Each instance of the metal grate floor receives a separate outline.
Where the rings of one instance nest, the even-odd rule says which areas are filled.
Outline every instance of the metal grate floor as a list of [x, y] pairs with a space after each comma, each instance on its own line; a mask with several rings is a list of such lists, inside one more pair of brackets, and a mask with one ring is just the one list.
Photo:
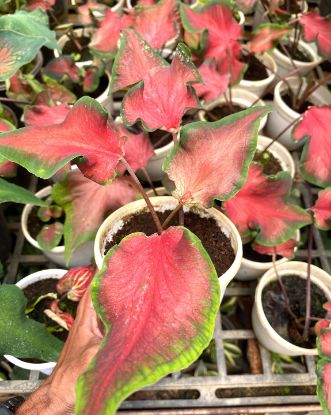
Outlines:
[[[230, 329], [222, 328], [222, 317], [220, 312], [217, 318], [214, 336], [217, 361], [217, 373], [213, 376], [183, 376], [179, 373], [175, 373], [154, 385], [144, 389], [133, 395], [121, 405], [121, 411], [132, 414], [137, 411], [140, 415], [154, 413], [167, 415], [174, 414], [180, 415], [189, 414], [203, 415], [207, 414], [264, 413], [322, 413], [315, 394], [315, 388], [316, 382], [314, 357], [306, 356], [303, 361], [306, 369], [304, 373], [291, 373], [273, 374], [271, 354], [254, 340], [254, 333], [250, 328], [238, 329]], [[233, 374], [228, 373], [224, 348], [224, 341], [245, 342], [253, 343], [255, 352], [260, 362], [260, 373], [254, 374], [249, 373]], [[22, 267], [34, 266], [38, 269], [55, 267], [43, 255], [27, 254], [23, 252], [25, 241], [18, 222], [13, 222], [8, 224], [12, 232], [17, 235], [14, 249], [8, 264], [5, 283], [14, 283]], [[9, 395], [30, 393], [40, 384], [38, 372], [30, 372], [30, 381], [17, 380], [0, 382], [0, 401]], [[321, 232], [314, 228], [314, 241], [313, 260], [318, 261], [318, 265], [330, 274], [331, 252], [324, 247]], [[254, 293], [255, 283], [246, 283], [235, 282], [226, 290], [226, 296], [237, 296], [239, 300], [253, 297]], [[310, 196], [307, 188], [299, 185], [304, 206], [308, 207]], [[303, 249], [297, 252], [296, 259], [305, 261], [307, 257], [307, 251]], [[30, 190], [36, 190], [37, 180], [33, 178], [30, 185]], [[315, 196], [319, 189], [312, 188], [312, 192]], [[298, 159], [294, 153], [296, 164]]]

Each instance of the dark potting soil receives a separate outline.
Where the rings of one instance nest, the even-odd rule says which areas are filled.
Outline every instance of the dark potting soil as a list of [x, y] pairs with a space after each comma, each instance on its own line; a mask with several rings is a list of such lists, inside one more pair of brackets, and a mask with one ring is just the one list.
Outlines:
[[263, 63], [253, 54], [249, 53], [250, 54], [242, 55], [240, 59], [240, 60], [245, 63], [246, 63], [247, 67], [247, 68], [244, 74], [244, 78], [245, 80], [256, 81], [267, 79], [269, 75]]
[[[243, 257], [249, 260], [256, 262], [260, 262], [264, 263], [268, 262], [272, 262], [272, 256], [270, 255], [261, 254], [255, 251], [252, 247], [250, 243], [243, 245]], [[281, 257], [283, 256], [277, 255], [276, 256], [276, 260], [283, 258]]]
[[216, 121], [222, 118], [244, 110], [245, 108], [240, 106], [236, 104], [232, 104], [232, 106], [225, 104], [224, 105], [220, 105], [211, 110], [207, 111], [206, 110], [205, 117], [208, 121]]
[[301, 8], [300, 6], [296, 0], [285, 0], [284, 4], [280, 6], [280, 8], [290, 14], [297, 14], [301, 12]]
[[[56, 285], [58, 280], [54, 278], [50, 278], [48, 279], [39, 281], [34, 283], [23, 289], [24, 294], [28, 300], [27, 307], [31, 306], [40, 296], [50, 293], [56, 293]], [[49, 318], [44, 312], [44, 310], [49, 308], [51, 303], [54, 300], [51, 298], [45, 298], [37, 304], [32, 312], [28, 314], [28, 317], [37, 321], [49, 327], [55, 327], [59, 325]], [[78, 302], [74, 302], [66, 298], [60, 301], [60, 308], [64, 311], [68, 312], [75, 317], [78, 304]], [[64, 331], [54, 332], [52, 334], [61, 340], [65, 341], [68, 335], [68, 331], [64, 329], [62, 330]]]
[[[35, 240], [43, 227], [44, 225], [49, 224], [49, 225], [57, 221], [62, 223], [64, 224], [65, 219], [65, 215], [63, 212], [60, 218], [55, 218], [57, 219], [51, 218], [48, 222], [44, 222], [40, 220], [37, 214], [38, 212], [39, 207], [35, 206], [31, 209], [31, 211], [28, 217], [27, 223], [27, 227], [30, 234]], [[60, 240], [59, 246], [64, 244], [64, 240]]]
[[83, 36], [79, 37], [75, 35], [74, 34], [75, 38], [82, 48], [82, 50], [79, 50], [74, 42], [70, 39], [66, 42], [62, 50], [63, 55], [77, 54], [81, 55], [79, 61], [86, 61], [92, 59], [92, 56], [88, 48], [88, 46], [90, 42], [90, 38], [86, 36]]
[[107, 89], [109, 84], [109, 80], [106, 74], [105, 74], [101, 76], [99, 80], [99, 84], [95, 91], [91, 92], [88, 92], [88, 93], [83, 90], [82, 86], [78, 84], [74, 84], [73, 87], [73, 92], [76, 96], [81, 97], [88, 94], [89, 96], [93, 98], [97, 98]]
[[[307, 62], [307, 63], [312, 61], [312, 58], [303, 50], [296, 47], [295, 51], [292, 51], [292, 43], [290, 43], [284, 45], [292, 59], [302, 62]], [[282, 49], [281, 45], [278, 45], [277, 48], [282, 54], [284, 54], [283, 47]]]
[[[213, 263], [219, 276], [223, 275], [230, 267], [235, 259], [235, 255], [231, 245], [230, 239], [220, 230], [213, 218], [202, 218], [198, 215], [192, 212], [187, 212], [184, 216], [184, 223], [186, 227], [199, 237], [204, 247], [210, 256]], [[122, 228], [114, 235], [112, 240], [107, 242], [105, 249], [105, 254], [113, 246], [120, 243], [123, 238], [128, 235], [135, 232], [143, 232], [149, 236], [156, 232], [154, 223], [149, 212], [136, 215], [131, 215]], [[167, 218], [171, 211], [169, 210], [162, 213], [158, 212], [161, 223]], [[178, 214], [169, 225], [173, 226], [178, 226]]]
[[289, 107], [297, 112], [301, 114], [305, 112], [308, 108], [310, 106], [314, 106], [314, 105], [311, 101], [307, 100], [298, 108], [293, 108], [292, 105], [292, 101], [291, 96], [287, 93], [281, 96], [283, 100], [287, 105]]
[[[278, 281], [271, 282], [263, 291], [262, 296], [262, 303], [265, 314], [269, 322], [278, 334], [285, 339], [298, 346], [308, 348], [312, 348], [316, 347], [316, 337], [313, 333], [313, 329], [317, 321], [311, 321], [310, 326], [312, 333], [311, 332], [307, 341], [302, 338], [306, 306], [305, 297], [306, 299], [306, 279], [290, 274], [282, 277], [282, 280], [285, 286], [291, 310], [300, 321], [303, 327], [298, 327], [293, 319], [290, 315], [286, 307], [284, 296]], [[311, 288], [311, 316], [317, 318], [321, 318], [325, 317], [325, 311], [322, 306], [327, 300], [325, 294], [316, 284], [312, 283]]]
[[274, 175], [283, 170], [280, 163], [278, 159], [274, 157], [274, 156], [271, 152], [267, 151], [261, 151], [257, 150], [254, 157], [254, 161], [257, 162], [262, 165], [263, 169], [263, 173], [267, 175]]
[[172, 141], [172, 134], [162, 130], [155, 130], [157, 131], [149, 132], [149, 138], [152, 145], [155, 150], [164, 146]]

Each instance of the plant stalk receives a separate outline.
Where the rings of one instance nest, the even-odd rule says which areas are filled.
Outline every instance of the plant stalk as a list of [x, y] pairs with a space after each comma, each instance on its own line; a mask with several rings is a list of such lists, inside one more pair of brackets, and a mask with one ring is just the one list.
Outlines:
[[33, 103], [28, 101], [18, 100], [4, 97], [0, 97], [0, 101], [3, 102], [13, 103], [17, 104], [28, 105], [33, 105]]
[[312, 255], [313, 233], [313, 225], [309, 225], [308, 232], [308, 250], [307, 267], [306, 290], [306, 312], [303, 336], [304, 339], [307, 339], [309, 334], [309, 329], [311, 317], [311, 269]]
[[180, 202], [176, 207], [168, 216], [165, 220], [162, 225], [163, 229], [166, 229], [171, 222], [172, 220], [179, 211], [180, 213], [180, 209], [181, 211], [183, 206]]
[[272, 145], [275, 141], [276, 141], [290, 128], [302, 118], [302, 115], [300, 116], [294, 120], [285, 128], [267, 145], [263, 151], [264, 152], [266, 152]]
[[140, 192], [144, 199], [151, 214], [153, 220], [157, 229], [158, 235], [162, 234], [163, 230], [163, 228], [155, 210], [148, 197], [144, 189], [134, 171], [126, 160], [122, 157], [120, 160], [126, 168], [128, 172], [132, 178], [139, 192]]
[[145, 167], [143, 167], [142, 170], [147, 181], [149, 185], [152, 189], [155, 196], [159, 196], [153, 183]]

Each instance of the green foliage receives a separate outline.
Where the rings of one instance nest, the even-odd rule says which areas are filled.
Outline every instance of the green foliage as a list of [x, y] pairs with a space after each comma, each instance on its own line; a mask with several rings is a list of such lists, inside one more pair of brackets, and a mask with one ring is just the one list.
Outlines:
[[27, 190], [23, 188], [12, 183], [10, 183], [5, 180], [0, 178], [0, 203], [9, 202], [13, 202], [25, 204], [33, 204], [39, 206], [45, 206], [46, 202], [38, 198], [34, 194]]

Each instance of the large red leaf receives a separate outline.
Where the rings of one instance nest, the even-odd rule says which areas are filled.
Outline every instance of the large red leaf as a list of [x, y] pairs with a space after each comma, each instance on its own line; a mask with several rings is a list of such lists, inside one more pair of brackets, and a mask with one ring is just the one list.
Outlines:
[[201, 78], [195, 67], [186, 54], [185, 50], [179, 45], [170, 66], [161, 69], [148, 72], [143, 81], [130, 89], [123, 99], [122, 108], [122, 116], [125, 122], [130, 125], [134, 124], [137, 120], [141, 120], [147, 130], [163, 129], [169, 131], [174, 131], [178, 130], [183, 116], [187, 109], [199, 107], [199, 103], [194, 91], [189, 84], [193, 82], [199, 82]]
[[304, 29], [304, 36], [305, 40], [309, 42], [316, 41], [318, 48], [319, 53], [327, 58], [331, 58], [331, 17], [321, 17], [318, 12], [314, 11], [310, 11], [312, 12], [304, 13], [300, 18], [300, 22]]
[[74, 82], [79, 82], [80, 78], [79, 69], [72, 57], [64, 55], [54, 59], [49, 62], [43, 69], [44, 74], [56, 80], [60, 81], [66, 76], [70, 78]]
[[209, 2], [201, 7], [193, 9], [185, 4], [181, 4], [181, 16], [183, 25], [186, 31], [205, 33], [206, 35], [201, 37], [203, 43], [202, 48], [205, 49], [205, 58], [215, 58], [218, 60], [224, 57], [228, 46], [232, 40], [238, 40], [241, 35], [241, 27], [233, 17], [230, 2], [223, 0], [215, 0]]
[[179, 33], [179, 24], [177, 4], [176, 0], [160, 0], [158, 3], [153, 5], [136, 7], [134, 17], [134, 27], [150, 45], [154, 48], [160, 49], [169, 41], [175, 38]]
[[219, 61], [218, 65], [218, 69], [221, 74], [230, 74], [231, 83], [232, 85], [240, 81], [242, 77], [244, 68], [247, 66], [242, 62], [239, 59], [241, 52], [241, 44], [236, 41], [231, 41], [228, 46], [226, 50], [223, 58]]
[[100, 349], [84, 374], [78, 380], [77, 390], [76, 411], [82, 415], [113, 415], [122, 400], [133, 392], [158, 380], [169, 373], [182, 369], [195, 360], [209, 343], [212, 336], [216, 313], [219, 307], [219, 285], [215, 269], [209, 257], [198, 238], [187, 229], [178, 227], [170, 227], [160, 235], [155, 234], [149, 237], [141, 233], [132, 234], [124, 239], [106, 255], [102, 268], [93, 281], [92, 296], [94, 305], [106, 328], [105, 338]]
[[[123, 177], [115, 179], [110, 185], [102, 186], [86, 178], [78, 171], [71, 171], [63, 180], [53, 186], [52, 195], [54, 201], [65, 209], [64, 239], [65, 243], [65, 258], [68, 263], [74, 250], [83, 243], [94, 239], [97, 231], [105, 217], [107, 213], [120, 207], [134, 200], [137, 196], [137, 191], [133, 185], [132, 180], [128, 177]], [[91, 201], [93, 201], [93, 206], [89, 208], [86, 207], [91, 206]]]
[[297, 244], [296, 240], [294, 239], [290, 239], [290, 240], [275, 246], [267, 246], [261, 245], [257, 243], [254, 241], [252, 244], [252, 248], [257, 252], [260, 254], [264, 255], [268, 255], [272, 256], [274, 254], [289, 258], [292, 258], [294, 255], [294, 250]]
[[252, 164], [250, 168], [247, 180], [243, 187], [238, 194], [228, 201], [223, 203], [223, 207], [226, 214], [234, 223], [245, 240], [249, 239], [258, 231], [255, 240], [258, 243], [264, 245], [277, 245], [282, 243], [294, 236], [296, 230], [310, 223], [311, 219], [310, 215], [304, 210], [296, 205], [290, 204], [287, 198], [290, 190], [292, 182], [290, 175], [284, 171], [274, 176], [267, 176], [263, 175], [263, 168], [257, 164]]
[[92, 13], [95, 11], [102, 13], [107, 6], [104, 4], [99, 3], [91, 0], [88, 0], [86, 4], [80, 5], [77, 9], [77, 13], [79, 20], [80, 24], [84, 26], [88, 25], [92, 23], [93, 23], [90, 13]]
[[250, 50], [250, 52], [260, 54], [269, 51], [275, 47], [277, 43], [281, 40], [282, 37], [289, 33], [291, 29], [288, 25], [272, 24], [261, 24], [258, 28], [254, 34], [252, 41], [248, 43], [248, 47]]
[[228, 87], [230, 79], [230, 73], [221, 74], [217, 67], [216, 60], [207, 61], [207, 60], [199, 67], [199, 71], [203, 79], [204, 84], [198, 84], [194, 86], [194, 90], [195, 89], [199, 97], [203, 98], [206, 101], [210, 101], [216, 99], [224, 93]]
[[116, 53], [118, 40], [122, 29], [129, 27], [133, 22], [133, 16], [125, 14], [121, 16], [117, 13], [107, 9], [105, 16], [99, 24], [98, 28], [93, 35], [90, 44], [90, 48], [99, 53], [104, 54], [108, 57], [113, 57]]
[[331, 137], [330, 133], [331, 117], [331, 106], [322, 106], [320, 107], [310, 107], [305, 113], [302, 119], [293, 130], [292, 134], [295, 140], [299, 141], [305, 138], [309, 138], [309, 140], [306, 144], [302, 153], [300, 163], [300, 167], [303, 177], [309, 182], [322, 187], [331, 186]]
[[317, 382], [317, 395], [322, 407], [324, 415], [331, 415], [331, 360], [322, 359], [318, 361], [317, 368], [318, 379]]
[[36, 127], [27, 127], [0, 135], [0, 155], [21, 165], [34, 174], [42, 178], [48, 178], [70, 161], [80, 156], [84, 157], [78, 165], [85, 176], [101, 184], [109, 182], [114, 178], [119, 160], [122, 155], [121, 145], [122, 141], [118, 133], [108, 125], [108, 116], [96, 101], [88, 97], [82, 97], [74, 106], [68, 114], [63, 123], [50, 126]]
[[[11, 177], [16, 175], [17, 168], [16, 164], [10, 161], [6, 160], [4, 160], [0, 155], [0, 177]], [[0, 118], [0, 133], [13, 130], [15, 129], [15, 126], [13, 125], [8, 121]]]
[[55, 124], [59, 124], [63, 122], [70, 111], [70, 107], [65, 104], [61, 104], [53, 107], [48, 106], [44, 105], [38, 105], [25, 108], [24, 115], [24, 122], [26, 126], [34, 126], [36, 127], [47, 126]]
[[61, 296], [65, 294], [68, 299], [76, 302], [80, 301], [91, 282], [96, 272], [96, 266], [79, 266], [70, 269], [67, 273], [62, 276], [56, 285], [56, 290]]
[[111, 87], [113, 92], [135, 84], [144, 79], [147, 74], [151, 71], [157, 70], [168, 66], [167, 62], [144, 40], [140, 34], [133, 29], [125, 29], [120, 36], [120, 45], [112, 69], [112, 80]]
[[318, 195], [318, 198], [312, 210], [314, 212], [315, 222], [317, 226], [321, 229], [326, 230], [331, 229], [331, 188], [327, 188], [327, 189], [320, 191]]
[[207, 207], [211, 206], [214, 199], [225, 200], [233, 196], [243, 185], [246, 179], [248, 167], [253, 157], [255, 151], [260, 120], [267, 114], [268, 109], [260, 107], [255, 107], [225, 118], [215, 122], [197, 122], [185, 125], [181, 130], [179, 142], [169, 155], [162, 167], [176, 186], [174, 194], [182, 203], [199, 203]]

